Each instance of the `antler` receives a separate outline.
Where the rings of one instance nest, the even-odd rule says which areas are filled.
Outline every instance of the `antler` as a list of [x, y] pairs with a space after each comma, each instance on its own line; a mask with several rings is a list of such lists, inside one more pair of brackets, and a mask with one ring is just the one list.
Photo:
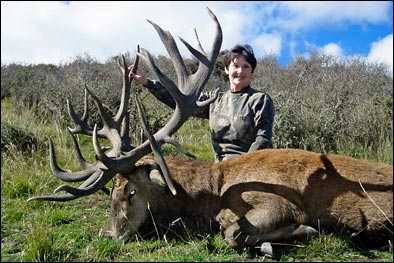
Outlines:
[[[196, 72], [192, 75], [188, 75], [186, 67], [175, 42], [170, 32], [162, 30], [157, 24], [147, 20], [154, 26], [167, 50], [172, 59], [178, 78], [178, 86], [156, 66], [152, 57], [149, 52], [143, 49], [143, 53], [138, 53], [144, 60], [156, 77], [168, 90], [172, 96], [176, 104], [174, 112], [169, 122], [153, 136], [159, 147], [164, 143], [170, 143], [177, 147], [179, 146], [170, 136], [176, 132], [197, 108], [208, 104], [217, 97], [216, 96], [204, 102], [199, 102], [198, 98], [209, 78], [216, 60], [220, 51], [222, 40], [222, 31], [219, 23], [215, 15], [207, 8], [209, 14], [215, 23], [216, 33], [212, 48], [208, 55], [202, 48], [196, 32], [195, 33], [198, 49], [197, 50], [190, 46], [187, 42], [180, 38], [188, 49], [199, 61], [199, 66]], [[149, 145], [146, 141], [145, 143], [114, 160], [106, 157], [103, 151], [100, 151], [100, 147], [95, 147], [98, 157], [104, 164], [113, 169], [117, 168], [121, 173], [130, 173], [133, 168], [130, 164], [135, 162], [150, 151]], [[170, 176], [165, 176], [166, 181], [169, 186], [172, 185]], [[171, 190], [175, 195], [175, 188]]]
[[[68, 112], [75, 124], [75, 128], [67, 128], [72, 137], [75, 152], [78, 160], [84, 169], [83, 171], [73, 172], [68, 172], [61, 169], [57, 163], [54, 147], [51, 139], [49, 139], [50, 153], [50, 162], [52, 170], [58, 179], [68, 182], [79, 182], [85, 180], [78, 188], [66, 185], [62, 185], [55, 189], [54, 194], [62, 190], [68, 192], [68, 194], [42, 196], [29, 198], [28, 201], [37, 200], [62, 201], [69, 201], [81, 196], [89, 195], [101, 189], [108, 193], [110, 192], [104, 186], [116, 175], [117, 171], [109, 169], [99, 160], [91, 164], [86, 161], [83, 157], [74, 134], [83, 134], [92, 136], [94, 135], [106, 138], [112, 143], [112, 147], [107, 152], [108, 156], [117, 157], [121, 155], [123, 151], [128, 151], [134, 148], [130, 143], [129, 130], [129, 117], [128, 108], [131, 92], [131, 81], [128, 75], [129, 72], [124, 55], [117, 62], [123, 74], [123, 80], [121, 101], [119, 109], [115, 117], [111, 118], [98, 98], [85, 86], [84, 114], [80, 120], [76, 114], [71, 104], [67, 99]], [[104, 125], [97, 133], [97, 127], [91, 128], [88, 123], [88, 94], [92, 97], [98, 109]], [[139, 57], [137, 55], [134, 64], [138, 64]]]
[[[178, 142], [171, 137], [183, 124], [197, 108], [209, 104], [215, 97], [203, 102], [199, 102], [198, 98], [210, 76], [215, 62], [220, 51], [222, 40], [222, 31], [216, 16], [207, 8], [210, 16], [215, 24], [216, 32], [210, 53], [206, 53], [201, 46], [196, 30], [195, 35], [197, 43], [197, 50], [180, 37], [182, 42], [199, 61], [198, 70], [193, 74], [189, 75], [184, 62], [180, 54], [177, 46], [172, 36], [169, 32], [162, 29], [156, 24], [148, 20], [158, 33], [172, 60], [177, 74], [177, 85], [158, 68], [149, 52], [143, 49], [141, 54], [138, 49], [136, 59], [134, 63], [134, 71], [138, 66], [138, 57], [143, 58], [149, 68], [168, 90], [174, 99], [176, 105], [173, 115], [167, 124], [154, 135], [150, 134], [138, 96], [131, 93], [131, 82], [124, 56], [118, 62], [123, 74], [123, 83], [121, 103], [118, 112], [114, 118], [110, 118], [99, 99], [85, 86], [85, 105], [83, 117], [79, 119], [76, 115], [69, 101], [67, 101], [70, 116], [73, 120], [76, 127], [68, 130], [72, 136], [77, 157], [84, 170], [79, 172], [66, 172], [58, 167], [52, 142], [50, 140], [50, 157], [52, 170], [59, 179], [70, 182], [85, 181], [77, 188], [63, 184], [55, 190], [55, 194], [63, 189], [69, 194], [33, 197], [27, 200], [69, 201], [81, 196], [89, 195], [101, 189], [106, 190], [105, 186], [117, 173], [124, 174], [131, 174], [135, 168], [135, 164], [139, 159], [153, 151], [161, 167], [167, 184], [172, 193], [176, 196], [176, 191], [171, 177], [160, 150], [164, 143], [172, 144], [188, 155], [193, 156], [180, 146]], [[129, 114], [127, 108], [131, 94], [137, 106], [142, 124], [148, 140], [135, 148], [130, 144], [129, 131]], [[93, 136], [93, 143], [97, 158], [96, 162], [92, 164], [87, 163], [81, 154], [80, 150], [74, 135], [79, 133]], [[99, 131], [96, 124], [92, 129], [87, 122], [87, 115], [88, 107], [87, 98], [88, 94], [93, 98], [104, 124]], [[105, 137], [112, 143], [112, 148], [105, 150], [99, 144], [98, 137]]]

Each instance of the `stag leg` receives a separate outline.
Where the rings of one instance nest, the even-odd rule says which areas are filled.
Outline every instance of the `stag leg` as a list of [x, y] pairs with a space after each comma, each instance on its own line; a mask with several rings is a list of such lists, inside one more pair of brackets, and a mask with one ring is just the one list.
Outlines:
[[318, 231], [311, 227], [301, 224], [299, 220], [300, 218], [298, 214], [296, 219], [289, 216], [285, 221], [282, 217], [278, 216], [279, 212], [277, 209], [269, 209], [257, 207], [247, 212], [244, 217], [225, 227], [223, 234], [226, 241], [232, 248], [253, 247], [259, 247], [266, 242], [290, 241], [299, 240], [305, 240], [309, 237], [318, 235]]
[[235, 234], [234, 233], [231, 228], [226, 230], [226, 240], [231, 241], [228, 243], [234, 243], [234, 240], [239, 246], [241, 242], [244, 247], [260, 246], [263, 242], [291, 241], [297, 240], [300, 241], [306, 240], [309, 237], [318, 235], [318, 231], [312, 227], [304, 225], [298, 225], [293, 223], [288, 225], [274, 230], [268, 233], [263, 233], [247, 234], [238, 230], [238, 234], [234, 237], [230, 237]]
[[293, 241], [295, 240], [302, 241], [306, 240], [310, 237], [318, 235], [318, 231], [312, 227], [304, 225], [291, 224], [287, 226], [276, 229], [268, 233], [260, 233], [248, 234], [242, 231], [239, 226], [245, 224], [245, 219], [241, 219], [232, 225], [224, 231], [225, 237], [226, 242], [232, 247], [236, 249], [240, 248], [245, 247], [255, 248], [265, 255], [272, 257], [274, 256], [273, 248], [272, 247], [271, 242], [286, 241]]

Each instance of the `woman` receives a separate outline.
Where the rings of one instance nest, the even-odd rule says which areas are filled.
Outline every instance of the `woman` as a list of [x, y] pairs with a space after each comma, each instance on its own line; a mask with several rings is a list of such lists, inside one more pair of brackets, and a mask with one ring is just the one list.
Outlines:
[[[275, 113], [274, 105], [271, 98], [267, 93], [253, 89], [250, 85], [254, 70], [257, 64], [252, 48], [248, 45], [237, 45], [222, 56], [224, 64], [225, 71], [228, 76], [230, 87], [228, 91], [220, 93], [215, 101], [205, 108], [199, 110], [193, 115], [195, 116], [209, 119], [210, 130], [213, 148], [215, 152], [215, 162], [232, 159], [242, 154], [260, 149], [268, 148], [272, 148], [272, 132]], [[157, 98], [171, 107], [175, 106], [170, 95], [160, 82], [147, 79], [138, 68], [136, 74], [130, 73], [130, 76], [138, 83], [146, 87]], [[205, 100], [211, 96], [211, 93], [205, 93], [200, 96], [200, 100]]]

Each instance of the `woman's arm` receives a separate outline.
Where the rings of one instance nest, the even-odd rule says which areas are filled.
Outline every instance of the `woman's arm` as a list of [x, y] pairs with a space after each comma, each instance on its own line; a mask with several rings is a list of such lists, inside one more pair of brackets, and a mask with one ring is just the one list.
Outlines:
[[251, 145], [248, 151], [249, 152], [261, 149], [268, 148], [272, 148], [272, 135], [273, 125], [275, 114], [275, 110], [273, 102], [269, 95], [265, 94], [261, 99], [261, 101], [257, 104], [256, 109], [255, 117], [256, 129], [256, 139]]

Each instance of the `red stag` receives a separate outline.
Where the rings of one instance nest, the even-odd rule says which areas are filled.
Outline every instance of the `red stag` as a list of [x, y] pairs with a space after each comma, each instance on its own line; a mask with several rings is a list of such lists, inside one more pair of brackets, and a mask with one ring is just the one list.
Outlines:
[[[211, 51], [207, 53], [203, 50], [196, 34], [198, 48], [194, 48], [181, 39], [190, 52], [199, 60], [198, 70], [193, 74], [189, 75], [173, 37], [154, 23], [149, 21], [155, 28], [172, 59], [178, 79], [176, 84], [156, 66], [150, 54], [145, 50], [137, 54], [136, 60], [141, 57], [156, 77], [166, 86], [176, 102], [175, 110], [169, 122], [154, 135], [150, 134], [142, 112], [140, 117], [149, 140], [136, 147], [130, 146], [128, 104], [132, 94], [140, 110], [139, 98], [132, 92], [125, 58], [118, 61], [123, 74], [123, 84], [120, 108], [115, 117], [109, 116], [98, 98], [86, 88], [85, 101], [86, 108], [88, 93], [93, 98], [104, 123], [100, 130], [88, 126], [86, 113], [80, 120], [68, 102], [69, 112], [77, 127], [69, 130], [74, 140], [77, 157], [86, 169], [79, 172], [66, 172], [59, 168], [56, 161], [54, 147], [50, 142], [51, 167], [58, 178], [65, 181], [84, 181], [78, 188], [63, 184], [54, 191], [64, 190], [67, 194], [33, 197], [28, 200], [67, 201], [94, 193], [113, 180], [110, 215], [104, 234], [125, 241], [133, 240], [140, 234], [157, 228], [168, 232], [177, 220], [190, 230], [208, 233], [217, 233], [220, 229], [229, 245], [234, 248], [259, 247], [266, 242], [299, 240], [315, 235], [322, 229], [333, 231], [344, 230], [352, 236], [363, 240], [365, 244], [388, 244], [392, 242], [393, 218], [393, 167], [389, 165], [380, 165], [348, 157], [332, 154], [327, 155], [296, 149], [266, 149], [243, 155], [236, 159], [219, 163], [199, 163], [193, 161], [161, 157], [161, 146], [166, 142], [176, 146], [184, 153], [188, 153], [171, 137], [193, 113], [200, 106], [211, 101], [198, 102], [198, 98], [210, 76], [221, 47], [222, 31], [216, 16], [208, 8], [208, 13], [214, 21], [216, 32]], [[90, 164], [85, 161], [74, 138], [74, 134], [92, 135], [97, 159], [96, 163]], [[98, 141], [99, 136], [108, 139], [112, 144], [111, 150], [101, 148]], [[149, 155], [153, 149], [156, 159]]]

